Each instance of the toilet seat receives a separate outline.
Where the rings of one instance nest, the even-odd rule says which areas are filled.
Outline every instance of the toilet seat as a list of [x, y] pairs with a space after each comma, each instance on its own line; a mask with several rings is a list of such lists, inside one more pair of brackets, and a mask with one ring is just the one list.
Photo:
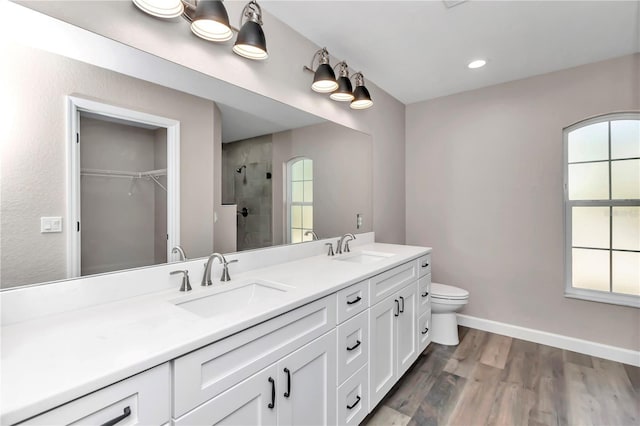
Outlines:
[[449, 300], [465, 300], [469, 298], [469, 292], [463, 289], [456, 287], [448, 285], [436, 283], [431, 283], [431, 294], [432, 298], [436, 299]]

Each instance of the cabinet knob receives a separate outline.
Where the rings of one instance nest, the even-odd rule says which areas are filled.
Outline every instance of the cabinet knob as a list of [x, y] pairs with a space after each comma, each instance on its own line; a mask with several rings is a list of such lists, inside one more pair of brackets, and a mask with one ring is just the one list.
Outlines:
[[429, 264], [430, 263], [426, 262], [422, 264], [422, 268], [425, 268], [429, 266]]

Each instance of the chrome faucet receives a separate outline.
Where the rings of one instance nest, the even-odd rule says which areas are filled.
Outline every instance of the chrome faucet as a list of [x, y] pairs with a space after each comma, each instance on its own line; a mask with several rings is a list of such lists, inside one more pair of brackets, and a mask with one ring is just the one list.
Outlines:
[[236, 260], [227, 261], [223, 255], [219, 253], [214, 253], [209, 256], [206, 264], [204, 273], [201, 284], [203, 286], [209, 286], [213, 284], [211, 277], [212, 264], [214, 259], [218, 259], [223, 266], [223, 271], [221, 276], [220, 281], [226, 282], [231, 280], [228, 269], [228, 264], [238, 262], [237, 258]]
[[183, 292], [187, 292], [192, 290], [188, 273], [188, 270], [177, 270], [175, 271], [171, 271], [170, 274], [173, 275], [182, 273], [183, 275], [180, 289], [179, 290]]
[[317, 240], [319, 239], [317, 233], [315, 231], [311, 230], [307, 230], [304, 234], [304, 236], [312, 235], [312, 240]]
[[[344, 252], [350, 252], [349, 242], [350, 240], [354, 240], [356, 239], [355, 235], [351, 233], [347, 233], [342, 236], [338, 241], [337, 245], [336, 254], [342, 254], [344, 250]], [[344, 249], [343, 246], [343, 242], [344, 244]]]
[[173, 248], [171, 252], [172, 253], [178, 253], [179, 257], [178, 261], [183, 261], [187, 260], [187, 258], [183, 249], [180, 245], [178, 245], [174, 247]]

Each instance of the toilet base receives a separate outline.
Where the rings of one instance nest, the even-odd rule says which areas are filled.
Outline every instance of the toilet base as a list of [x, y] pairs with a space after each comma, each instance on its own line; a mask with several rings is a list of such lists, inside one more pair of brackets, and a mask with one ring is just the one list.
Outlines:
[[454, 346], [459, 344], [458, 330], [457, 323], [457, 318], [455, 312], [450, 312], [448, 313], [432, 313], [432, 325], [431, 329], [432, 335], [432, 342], [444, 345]]

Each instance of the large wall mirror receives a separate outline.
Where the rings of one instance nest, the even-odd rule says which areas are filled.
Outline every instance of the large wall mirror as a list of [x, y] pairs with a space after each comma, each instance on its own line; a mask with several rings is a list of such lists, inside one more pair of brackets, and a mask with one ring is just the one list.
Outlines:
[[[0, 287], [4, 289], [180, 260], [172, 246], [180, 244], [189, 259], [206, 256], [214, 251], [229, 252], [311, 240], [315, 234], [320, 238], [372, 230], [372, 149], [370, 136], [239, 89], [237, 98], [247, 102], [247, 112], [237, 103], [231, 106], [209, 94], [186, 93], [170, 84], [160, 85], [119, 72], [13, 40], [2, 41], [3, 64], [1, 77], [2, 109], [7, 124], [3, 129], [0, 181], [1, 199], [0, 233], [1, 239]], [[276, 105], [269, 112], [282, 111], [281, 120], [255, 114], [255, 103]], [[80, 99], [79, 107], [73, 110], [69, 99]], [[92, 109], [91, 105], [103, 105], [105, 109]], [[77, 192], [71, 184], [76, 178]], [[185, 75], [195, 72], [184, 68]]]

